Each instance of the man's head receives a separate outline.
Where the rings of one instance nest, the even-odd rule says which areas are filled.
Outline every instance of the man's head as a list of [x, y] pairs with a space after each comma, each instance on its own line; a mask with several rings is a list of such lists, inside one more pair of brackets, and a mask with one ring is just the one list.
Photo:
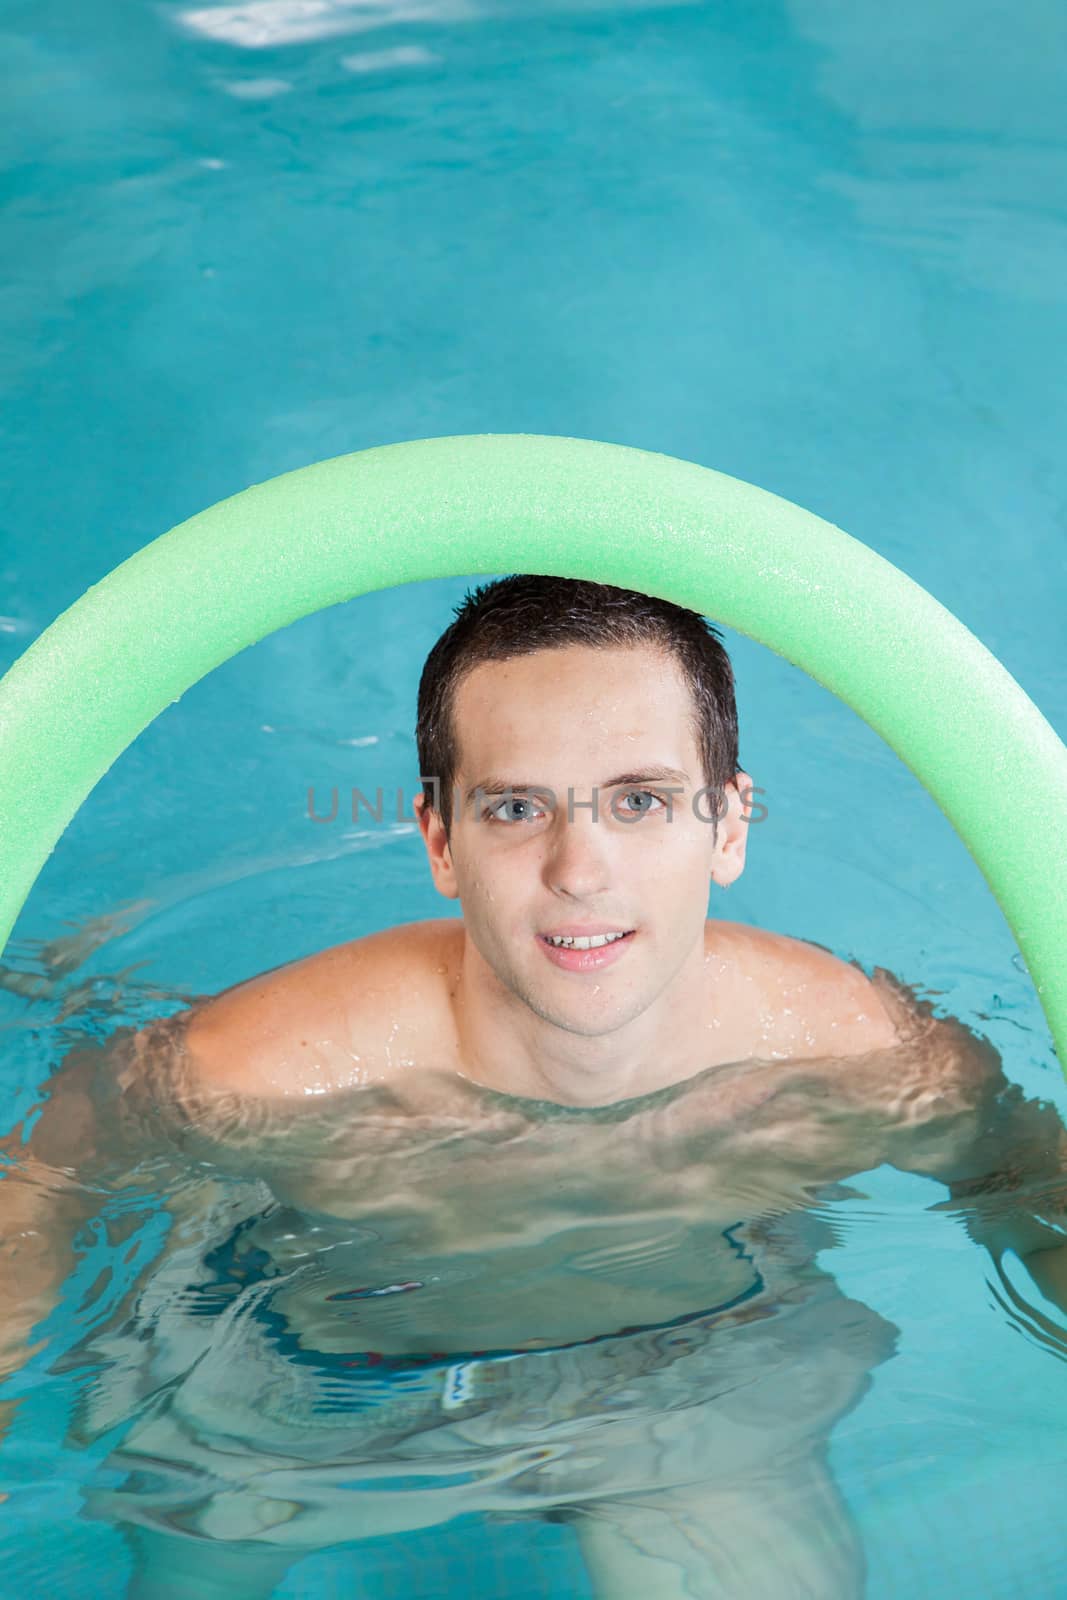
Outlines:
[[[545, 1019], [581, 1033], [608, 1033], [649, 1006], [702, 943], [710, 882], [729, 883], [743, 870], [745, 845], [737, 721], [732, 668], [717, 632], [696, 613], [644, 594], [594, 582], [518, 574], [479, 588], [468, 596], [426, 660], [419, 687], [417, 741], [423, 785], [418, 814], [436, 885], [444, 896], [461, 900], [469, 938], [503, 985]], [[578, 973], [547, 957], [539, 943], [545, 934], [597, 924], [634, 934], [603, 971]]]

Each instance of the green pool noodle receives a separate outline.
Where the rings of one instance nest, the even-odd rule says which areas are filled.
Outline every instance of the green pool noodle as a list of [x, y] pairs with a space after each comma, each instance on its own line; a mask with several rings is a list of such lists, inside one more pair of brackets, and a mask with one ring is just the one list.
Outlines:
[[873, 727], [929, 791], [970, 850], [1006, 917], [1036, 988], [1065, 1070], [1067, 1035], [1067, 747], [998, 660], [945, 608], [891, 563], [826, 521], [759, 488], [696, 464], [630, 447], [552, 436], [490, 434], [426, 439], [368, 449], [290, 472], [217, 503], [148, 544], [91, 588], [40, 635], [0, 681], [0, 947], [6, 940], [39, 872], [79, 806], [110, 766], [153, 719], [211, 670], [265, 635], [317, 610], [375, 590], [437, 578], [524, 571], [600, 581], [666, 598], [748, 635], [810, 674]]

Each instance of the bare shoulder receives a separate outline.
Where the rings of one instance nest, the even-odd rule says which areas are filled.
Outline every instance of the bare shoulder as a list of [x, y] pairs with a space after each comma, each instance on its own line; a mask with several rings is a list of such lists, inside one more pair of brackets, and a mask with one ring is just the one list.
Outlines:
[[917, 1017], [909, 1005], [907, 992], [879, 968], [873, 980], [857, 965], [812, 942], [741, 924], [716, 924], [719, 946], [732, 952], [734, 991], [741, 997], [747, 1024], [753, 1029], [753, 1055], [768, 1054], [784, 1059], [806, 1059], [856, 1055], [895, 1047], [913, 1034]]
[[204, 1086], [275, 1098], [323, 1093], [385, 1078], [414, 1060], [433, 1059], [447, 1043], [448, 990], [457, 954], [457, 919], [434, 919], [399, 926], [335, 946], [251, 978], [194, 1007], [183, 1019], [182, 1045], [198, 1081]]
[[[750, 1054], [774, 1057], [773, 1078], [754, 1079], [765, 1135], [774, 1140], [775, 1159], [817, 1157], [822, 1169], [843, 1173], [886, 1162], [951, 1184], [979, 1179], [993, 1170], [1014, 1172], [1052, 1161], [1061, 1173], [1067, 1163], [1067, 1138], [1054, 1107], [1025, 1100], [1021, 1089], [1007, 1078], [998, 1050], [956, 1016], [936, 1016], [932, 1004], [884, 968], [875, 967], [873, 978], [819, 946], [755, 929], [739, 928], [725, 947], [736, 951], [737, 971], [758, 995], [767, 1019]], [[798, 1028], [785, 1012], [802, 1019]]]
[[[749, 955], [762, 975], [763, 995], [791, 1008], [801, 1022], [799, 1028], [780, 1022], [777, 1035], [779, 1052], [791, 1060], [852, 1058], [847, 1071], [834, 1078], [841, 1096], [858, 1106], [878, 1109], [895, 1129], [952, 1129], [954, 1138], [989, 1106], [992, 1098], [1009, 1086], [997, 1050], [955, 1016], [936, 1017], [933, 1005], [884, 968], [875, 966], [873, 978], [818, 944], [758, 930], [747, 930], [752, 936]], [[891, 1063], [883, 1054], [893, 1051]]]

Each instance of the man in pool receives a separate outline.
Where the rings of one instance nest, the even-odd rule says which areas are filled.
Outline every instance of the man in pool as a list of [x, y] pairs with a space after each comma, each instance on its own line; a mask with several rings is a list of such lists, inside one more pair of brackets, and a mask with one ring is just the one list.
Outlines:
[[[732, 667], [716, 633], [695, 613], [631, 591], [553, 577], [515, 576], [476, 590], [428, 656], [419, 688], [417, 817], [435, 887], [463, 916], [394, 927], [254, 977], [111, 1050], [112, 1118], [101, 1116], [98, 1062], [60, 1074], [29, 1148], [54, 1168], [111, 1155], [160, 1115], [180, 1126], [182, 1150], [266, 1184], [277, 1226], [248, 1236], [278, 1267], [262, 1287], [304, 1354], [262, 1385], [267, 1334], [244, 1332], [243, 1356], [203, 1354], [173, 1400], [125, 1441], [123, 1466], [174, 1460], [217, 1488], [113, 1496], [114, 1517], [133, 1525], [140, 1570], [133, 1592], [161, 1600], [212, 1582], [266, 1595], [293, 1559], [320, 1544], [445, 1521], [468, 1511], [570, 1517], [599, 1596], [847, 1597], [863, 1592], [862, 1550], [824, 1463], [829, 1429], [867, 1390], [870, 1370], [893, 1353], [895, 1329], [840, 1291], [813, 1257], [833, 1237], [809, 1208], [817, 1187], [886, 1162], [945, 1181], [973, 1233], [995, 1252], [1017, 1249], [1045, 1295], [1067, 1306], [1063, 1230], [1035, 1215], [1024, 1185], [1062, 1180], [1067, 1140], [1054, 1108], [1021, 1099], [991, 1047], [877, 969], [875, 976], [807, 941], [708, 916], [709, 901], [743, 872], [755, 786], [740, 765]], [[335, 1407], [339, 1374], [352, 1392], [391, 1365], [421, 1369], [425, 1387], [348, 1412], [310, 1448], [307, 1419]], [[185, 1293], [199, 1191], [176, 1186], [170, 1271]], [[390, 1490], [392, 1475], [440, 1473], [434, 1491]], [[1019, 1195], [989, 1216], [966, 1204], [986, 1188]], [[45, 1234], [39, 1186], [14, 1218]], [[144, 1326], [189, 1330], [161, 1299]], [[9, 1347], [25, 1343], [34, 1318], [10, 1316]], [[21, 1297], [40, 1316], [43, 1300], [29, 1273]], [[38, 1276], [57, 1279], [63, 1251], [52, 1250]]]

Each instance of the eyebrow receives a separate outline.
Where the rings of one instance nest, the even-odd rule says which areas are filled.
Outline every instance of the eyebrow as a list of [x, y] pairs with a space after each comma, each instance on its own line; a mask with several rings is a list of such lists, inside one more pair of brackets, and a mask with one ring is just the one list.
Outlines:
[[[666, 782], [671, 781], [685, 784], [690, 781], [687, 773], [667, 766], [653, 765], [639, 770], [622, 773], [605, 780], [596, 787], [606, 789], [649, 782]], [[507, 781], [494, 777], [469, 788], [464, 799], [468, 802], [479, 792], [487, 797], [508, 793], [522, 793], [539, 790], [552, 789], [550, 785], [529, 781]]]

